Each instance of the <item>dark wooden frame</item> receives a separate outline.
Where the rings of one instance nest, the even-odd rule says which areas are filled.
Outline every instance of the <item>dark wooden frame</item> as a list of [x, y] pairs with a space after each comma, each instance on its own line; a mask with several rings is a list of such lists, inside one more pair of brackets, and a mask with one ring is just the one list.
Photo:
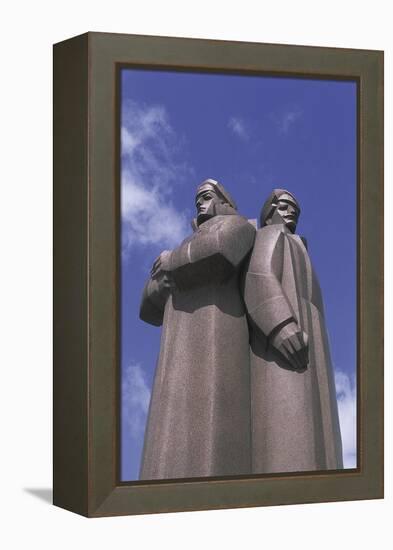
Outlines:
[[[54, 504], [89, 517], [131, 514], [379, 498], [383, 498], [383, 52], [372, 51], [95, 33], [89, 33], [54, 45], [54, 461]], [[352, 470], [235, 478], [123, 483], [118, 482], [118, 400], [119, 396], [118, 363], [119, 184], [117, 88], [119, 68], [124, 65], [208, 71], [356, 80], [358, 85], [358, 468]]]

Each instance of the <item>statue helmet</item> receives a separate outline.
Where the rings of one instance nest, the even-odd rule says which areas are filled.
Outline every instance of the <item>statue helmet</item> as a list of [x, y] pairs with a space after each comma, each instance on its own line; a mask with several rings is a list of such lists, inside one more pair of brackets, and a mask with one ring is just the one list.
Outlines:
[[300, 212], [300, 207], [298, 202], [296, 198], [292, 193], [287, 190], [283, 189], [274, 189], [271, 193], [268, 198], [265, 202], [262, 208], [260, 216], [260, 226], [262, 227], [266, 225], [266, 221], [270, 218], [274, 211], [278, 203], [280, 198], [284, 195], [288, 195], [292, 198]]
[[210, 188], [216, 195], [232, 208], [237, 211], [237, 207], [235, 202], [227, 190], [217, 181], [213, 179], [208, 178], [199, 185], [196, 192], [197, 196], [203, 189], [206, 189]]

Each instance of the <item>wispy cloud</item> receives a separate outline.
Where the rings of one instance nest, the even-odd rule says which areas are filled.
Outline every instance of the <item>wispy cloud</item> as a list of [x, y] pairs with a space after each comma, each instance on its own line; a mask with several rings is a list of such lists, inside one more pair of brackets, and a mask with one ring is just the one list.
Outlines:
[[279, 114], [273, 114], [272, 117], [276, 125], [278, 133], [282, 135], [287, 135], [290, 131], [296, 122], [301, 118], [303, 113], [300, 109], [290, 109], [292, 110], [287, 110]]
[[130, 434], [135, 438], [139, 438], [143, 435], [145, 427], [150, 399], [150, 391], [142, 368], [140, 364], [136, 363], [128, 366], [122, 376], [122, 421], [127, 423], [130, 430]]
[[234, 135], [241, 139], [241, 140], [246, 141], [249, 139], [249, 131], [247, 127], [246, 122], [240, 117], [236, 117], [234, 116], [229, 119], [228, 124], [228, 128], [232, 131]]
[[337, 370], [335, 374], [336, 393], [337, 397], [343, 450], [344, 468], [355, 468], [357, 464], [356, 453], [356, 383], [346, 374]]
[[123, 255], [136, 245], [154, 245], [171, 248], [178, 244], [189, 231], [186, 213], [177, 210], [173, 203], [172, 196], [176, 186], [183, 183], [192, 176], [192, 168], [183, 160], [182, 141], [171, 126], [168, 114], [164, 107], [155, 105], [151, 106], [143, 105], [128, 101], [124, 105], [122, 113], [121, 144], [122, 161], [121, 178], [121, 209], [123, 225], [122, 242]]

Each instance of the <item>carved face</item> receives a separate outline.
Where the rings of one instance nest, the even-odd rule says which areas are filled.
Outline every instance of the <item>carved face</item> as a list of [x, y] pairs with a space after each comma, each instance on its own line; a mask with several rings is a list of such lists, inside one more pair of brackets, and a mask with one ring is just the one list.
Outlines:
[[216, 214], [216, 204], [220, 202], [219, 197], [215, 194], [213, 190], [208, 187], [204, 189], [202, 188], [196, 197], [197, 220], [199, 224], [215, 216]]
[[273, 214], [266, 223], [270, 225], [276, 224], [280, 224], [284, 223], [293, 234], [295, 232], [300, 212], [299, 208], [292, 197], [286, 194], [281, 196], [280, 196], [277, 204]]

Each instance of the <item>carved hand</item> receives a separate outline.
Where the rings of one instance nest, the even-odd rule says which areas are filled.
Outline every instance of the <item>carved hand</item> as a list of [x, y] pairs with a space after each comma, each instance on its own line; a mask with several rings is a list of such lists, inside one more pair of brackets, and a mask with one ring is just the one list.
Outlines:
[[165, 273], [169, 272], [170, 261], [171, 251], [165, 250], [158, 257], [154, 262], [151, 271], [151, 278], [155, 278]]
[[159, 291], [169, 291], [169, 292], [175, 288], [175, 284], [172, 278], [169, 273], [164, 273], [160, 272], [158, 276], [156, 278], [158, 283]]
[[281, 353], [294, 369], [299, 370], [304, 369], [308, 366], [309, 358], [308, 335], [304, 332], [300, 330], [296, 323], [292, 322], [284, 326], [272, 340], [272, 345]]

